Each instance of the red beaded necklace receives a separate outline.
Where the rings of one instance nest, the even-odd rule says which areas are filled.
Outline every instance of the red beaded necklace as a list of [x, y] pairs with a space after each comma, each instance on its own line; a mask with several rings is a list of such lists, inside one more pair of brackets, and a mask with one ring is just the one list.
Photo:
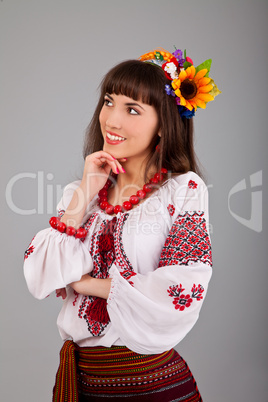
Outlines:
[[98, 201], [100, 208], [110, 215], [115, 214], [126, 211], [131, 210], [133, 206], [138, 204], [142, 200], [146, 197], [146, 195], [152, 191], [156, 184], [163, 180], [165, 175], [167, 174], [167, 169], [163, 168], [159, 172], [155, 174], [153, 178], [149, 180], [149, 182], [145, 184], [141, 190], [138, 190], [136, 194], [131, 196], [128, 201], [123, 202], [123, 204], [114, 206], [108, 203], [108, 190], [112, 184], [112, 182], [109, 178], [103, 188], [99, 191], [98, 196], [99, 196]]

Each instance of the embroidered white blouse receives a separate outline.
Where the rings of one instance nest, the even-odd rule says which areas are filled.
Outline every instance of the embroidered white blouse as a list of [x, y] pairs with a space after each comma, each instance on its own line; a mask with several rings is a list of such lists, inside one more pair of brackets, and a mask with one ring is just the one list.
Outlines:
[[[25, 253], [24, 272], [29, 290], [37, 299], [43, 299], [56, 289], [67, 287], [67, 297], [64, 301], [57, 322], [62, 340], [71, 339], [80, 346], [102, 346], [123, 345], [137, 353], [144, 354], [161, 353], [172, 348], [181, 341], [197, 321], [211, 275], [212, 262], [210, 240], [208, 226], [208, 205], [207, 188], [199, 176], [192, 172], [188, 173], [167, 179], [163, 186], [135, 208], [125, 213], [118, 213], [116, 217], [108, 215], [98, 207], [97, 196], [91, 201], [84, 217], [83, 224], [87, 231], [87, 235], [84, 241], [49, 228], [42, 230], [34, 237]], [[112, 278], [109, 300], [77, 294], [68, 284], [81, 278], [86, 273], [98, 278]], [[57, 208], [61, 217], [71, 200], [74, 189], [80, 185], [78, 181], [68, 185], [64, 190], [63, 196]]]

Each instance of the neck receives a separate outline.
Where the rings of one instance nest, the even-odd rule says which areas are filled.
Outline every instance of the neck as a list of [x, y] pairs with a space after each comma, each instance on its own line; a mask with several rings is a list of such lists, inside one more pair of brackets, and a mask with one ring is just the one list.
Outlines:
[[[131, 195], [135, 195], [138, 191], [142, 189], [145, 183], [144, 177], [146, 164], [145, 161], [138, 162], [132, 163], [134, 162], [130, 160], [125, 161], [127, 162], [121, 163], [125, 170], [125, 173], [121, 173], [117, 175], [116, 180], [116, 185], [109, 190], [108, 198], [112, 205], [121, 204], [125, 201], [127, 201]], [[156, 172], [156, 168], [154, 168], [149, 171], [149, 178], [152, 178]]]
[[[117, 183], [116, 185], [120, 190], [125, 187], [129, 187], [132, 186], [138, 189], [143, 187], [145, 183], [144, 176], [145, 174], [146, 160], [140, 161], [139, 162], [135, 161], [128, 160], [122, 164], [126, 172], [117, 176]], [[156, 169], [154, 166], [149, 172], [149, 178], [154, 177], [152, 176], [156, 173]]]

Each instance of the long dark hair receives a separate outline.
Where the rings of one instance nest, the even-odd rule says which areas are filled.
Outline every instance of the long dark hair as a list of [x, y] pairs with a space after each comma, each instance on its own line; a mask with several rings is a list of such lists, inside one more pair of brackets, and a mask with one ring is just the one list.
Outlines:
[[155, 107], [159, 120], [159, 127], [161, 138], [156, 134], [152, 141], [151, 148], [151, 152], [147, 161], [145, 172], [145, 179], [148, 179], [147, 174], [151, 167], [156, 167], [158, 171], [163, 167], [176, 174], [186, 173], [190, 170], [195, 172], [200, 175], [201, 173], [197, 163], [197, 159], [194, 151], [193, 136], [193, 119], [181, 118], [174, 98], [166, 94], [165, 89], [165, 85], [170, 83], [161, 68], [152, 64], [136, 60], [130, 60], [121, 63], [112, 68], [106, 75], [101, 83], [100, 90], [100, 98], [91, 121], [86, 131], [83, 154], [84, 158], [89, 154], [103, 149], [103, 138], [100, 127], [99, 120], [99, 115], [104, 103], [104, 97], [106, 93], [110, 94], [123, 95], [150, 105]]

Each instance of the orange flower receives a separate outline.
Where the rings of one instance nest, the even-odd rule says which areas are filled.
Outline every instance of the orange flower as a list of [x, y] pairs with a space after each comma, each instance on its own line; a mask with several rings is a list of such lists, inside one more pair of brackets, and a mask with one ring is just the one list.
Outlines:
[[196, 68], [192, 65], [184, 70], [184, 69], [180, 71], [178, 79], [174, 79], [172, 82], [172, 86], [176, 95], [180, 100], [180, 105], [186, 107], [189, 111], [195, 110], [199, 107], [205, 109], [207, 102], [214, 100], [214, 98], [209, 92], [213, 90], [213, 85], [210, 84], [211, 78], [205, 76], [209, 70], [205, 69], [200, 70], [196, 73]]

